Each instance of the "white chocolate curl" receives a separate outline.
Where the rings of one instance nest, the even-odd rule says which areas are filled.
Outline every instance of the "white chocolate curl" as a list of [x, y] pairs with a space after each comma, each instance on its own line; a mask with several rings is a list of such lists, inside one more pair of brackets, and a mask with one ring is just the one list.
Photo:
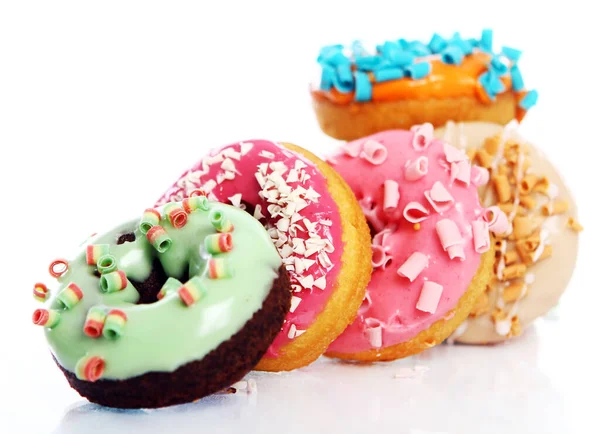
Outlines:
[[396, 272], [401, 276], [408, 278], [410, 282], [413, 282], [418, 275], [428, 266], [428, 257], [422, 253], [418, 252], [414, 252], [399, 268]]
[[456, 162], [451, 163], [451, 181], [457, 180], [462, 182], [468, 186], [470, 185], [471, 175], [471, 166], [470, 162], [465, 160], [466, 161], [462, 161]]
[[450, 259], [458, 258], [461, 260], [465, 259], [463, 244], [463, 240], [460, 234], [458, 227], [454, 221], [449, 219], [444, 219], [436, 222], [436, 230], [439, 238], [444, 249], [449, 255]]
[[419, 299], [416, 306], [417, 309], [424, 312], [435, 313], [436, 310], [443, 291], [443, 286], [431, 281], [425, 281], [420, 294]]
[[384, 183], [384, 196], [383, 205], [384, 211], [390, 211], [396, 208], [398, 204], [400, 198], [399, 187], [397, 182], [392, 180], [386, 180]]
[[385, 269], [385, 265], [386, 265], [390, 258], [386, 253], [385, 248], [382, 246], [373, 244], [371, 247], [372, 251], [372, 264], [373, 268], [377, 268], [382, 267]]
[[509, 228], [509, 224], [508, 219], [504, 212], [497, 206], [492, 206], [484, 210], [483, 216], [484, 220], [488, 225], [490, 231], [496, 234], [502, 234], [506, 232]]
[[472, 166], [471, 180], [474, 185], [478, 187], [485, 185], [489, 182], [489, 171], [486, 169], [479, 166]]
[[443, 146], [445, 156], [448, 163], [450, 163], [468, 160], [468, 157], [464, 151], [460, 150], [453, 146], [445, 142]]
[[407, 204], [403, 211], [403, 215], [406, 220], [411, 223], [418, 223], [424, 220], [429, 216], [429, 212], [424, 206], [417, 202], [414, 201]]
[[473, 235], [474, 245], [475, 251], [480, 254], [488, 251], [490, 247], [490, 238], [489, 234], [488, 225], [485, 221], [478, 220], [472, 222]]
[[425, 156], [421, 156], [414, 161], [409, 163], [405, 170], [405, 179], [409, 181], [415, 181], [421, 178], [428, 173], [428, 158]]
[[433, 128], [432, 124], [428, 123], [424, 123], [424, 124], [412, 127], [411, 129], [415, 134], [413, 138], [412, 145], [415, 150], [420, 151], [424, 151], [430, 144], [434, 137], [433, 132]]
[[361, 151], [363, 146], [362, 147], [363, 142], [358, 140], [354, 141], [348, 142], [341, 146], [341, 147], [345, 154], [346, 154], [352, 157], [358, 157]]
[[372, 164], [379, 165], [383, 163], [387, 158], [387, 148], [380, 143], [376, 141], [372, 140], [368, 140], [364, 143], [362, 153], [361, 151], [360, 156]]
[[434, 210], [439, 213], [446, 211], [452, 207], [454, 203], [454, 199], [448, 191], [440, 181], [436, 181], [430, 190], [424, 193], [426, 198]]

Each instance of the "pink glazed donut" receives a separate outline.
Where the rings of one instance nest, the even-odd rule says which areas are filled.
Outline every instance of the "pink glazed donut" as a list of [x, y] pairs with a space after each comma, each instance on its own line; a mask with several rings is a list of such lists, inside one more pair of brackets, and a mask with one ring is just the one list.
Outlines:
[[290, 370], [309, 364], [323, 354], [329, 345], [354, 320], [356, 313], [364, 298], [366, 286], [372, 271], [369, 229], [358, 202], [344, 180], [326, 163], [306, 150], [291, 144], [281, 144], [263, 140], [252, 140], [233, 144], [213, 151], [183, 174], [171, 188], [158, 200], [157, 205], [187, 197], [196, 189], [200, 189], [212, 199], [231, 204], [244, 209], [265, 225], [289, 273], [293, 291], [291, 306], [282, 329], [258, 365], [256, 369], [273, 371]]
[[345, 359], [365, 361], [392, 360], [415, 354], [442, 342], [463, 322], [491, 278], [494, 256], [489, 231], [502, 233], [508, 230], [507, 217], [496, 209], [483, 210], [478, 197], [478, 186], [488, 182], [488, 171], [471, 165], [465, 153], [433, 137], [432, 124], [424, 124], [409, 131], [395, 130], [379, 133], [342, 145], [338, 154], [328, 160], [347, 182], [356, 195], [371, 228], [374, 270], [362, 305], [354, 322], [330, 346], [325, 355]]

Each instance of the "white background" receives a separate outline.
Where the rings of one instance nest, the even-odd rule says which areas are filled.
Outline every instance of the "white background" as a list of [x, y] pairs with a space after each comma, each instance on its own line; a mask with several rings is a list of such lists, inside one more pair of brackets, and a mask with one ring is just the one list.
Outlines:
[[[0, 1], [0, 187], [4, 203], [0, 205], [1, 309], [0, 322], [0, 433], [38, 432], [272, 432], [396, 432], [400, 433], [593, 432], [596, 425], [598, 382], [597, 325], [600, 286], [597, 275], [598, 147], [599, 99], [597, 17], [590, 2], [478, 1], [379, 2], [323, 1], [314, 5], [304, 2], [235, 2], [19, 1]], [[403, 37], [428, 39], [433, 31], [449, 36], [457, 29], [465, 36], [477, 36], [484, 25], [495, 29], [496, 46], [509, 45], [524, 49], [521, 66], [527, 86], [540, 90], [539, 103], [526, 118], [522, 131], [557, 163], [577, 198], [584, 226], [578, 268], [556, 316], [542, 320], [520, 340], [496, 348], [439, 347], [421, 356], [390, 364], [367, 367], [322, 362], [291, 374], [258, 376], [258, 395], [217, 397], [174, 409], [151, 412], [116, 412], [89, 405], [70, 389], [48, 354], [41, 331], [30, 324], [32, 283], [51, 280], [45, 270], [51, 259], [68, 254], [86, 235], [137, 214], [148, 205], [186, 168], [213, 146], [260, 137], [291, 141], [323, 154], [334, 143], [321, 134], [311, 110], [307, 84], [315, 71], [314, 58], [322, 44]], [[427, 370], [407, 379], [393, 379], [394, 375], [416, 365]]]

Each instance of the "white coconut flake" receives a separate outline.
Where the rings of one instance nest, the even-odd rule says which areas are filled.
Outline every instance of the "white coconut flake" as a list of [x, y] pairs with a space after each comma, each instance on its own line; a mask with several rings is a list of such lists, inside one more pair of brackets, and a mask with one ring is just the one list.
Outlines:
[[205, 192], [209, 192], [213, 190], [216, 187], [217, 183], [212, 178], [202, 185], [201, 189], [205, 191]]
[[286, 218], [281, 218], [281, 219], [277, 221], [276, 226], [279, 231], [283, 232], [287, 232], [289, 228], [290, 223], [290, 219]]
[[299, 178], [298, 177], [298, 171], [294, 169], [290, 170], [286, 179], [286, 181], [287, 183], [298, 182]]
[[306, 276], [299, 279], [298, 280], [301, 285], [305, 288], [307, 289], [311, 289], [313, 287], [314, 281], [314, 277], [310, 274]]
[[253, 148], [254, 144], [250, 142], [240, 142], [240, 151], [242, 156], [246, 155], [249, 151]]
[[254, 211], [254, 218], [258, 220], [263, 219], [266, 217], [261, 213], [262, 207], [260, 204], [257, 204]]
[[295, 162], [294, 169], [299, 170], [307, 167], [307, 165], [302, 161], [298, 159]]
[[263, 150], [259, 153], [259, 157], [260, 156], [264, 158], [273, 159], [275, 156], [275, 154], [271, 152], [264, 150]]
[[296, 296], [292, 296], [291, 299], [291, 303], [290, 312], [293, 313], [297, 308], [302, 300], [301, 298]]
[[242, 195], [241, 193], [237, 193], [232, 196], [228, 197], [228, 199], [231, 203], [234, 206], [240, 208]]
[[323, 290], [325, 289], [326, 285], [326, 280], [325, 276], [322, 276], [315, 280], [314, 285], [315, 286], [320, 289]]
[[286, 244], [287, 245], [283, 245], [279, 250], [280, 255], [284, 258], [286, 258], [292, 255], [293, 251], [292, 247]]
[[289, 339], [293, 339], [295, 336], [296, 330], [296, 326], [295, 324], [291, 324], [290, 329], [288, 331], [288, 337]]

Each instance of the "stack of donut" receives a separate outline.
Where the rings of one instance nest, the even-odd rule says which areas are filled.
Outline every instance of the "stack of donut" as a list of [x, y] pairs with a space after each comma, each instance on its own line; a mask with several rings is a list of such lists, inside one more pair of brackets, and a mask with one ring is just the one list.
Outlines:
[[[72, 258], [52, 261], [48, 272], [57, 281], [53, 289], [40, 282], [34, 285], [34, 298], [45, 304], [33, 313], [33, 322], [43, 328], [55, 362], [73, 388], [92, 402], [119, 408], [156, 408], [193, 401], [228, 388], [253, 369], [268, 371], [292, 370], [310, 364], [321, 356], [360, 361], [389, 361], [419, 353], [448, 339], [468, 343], [494, 343], [520, 334], [525, 327], [556, 304], [574, 268], [579, 226], [573, 201], [556, 171], [513, 131], [512, 117], [520, 119], [536, 99], [535, 91], [525, 93], [517, 63], [520, 51], [504, 47], [501, 56], [492, 53], [490, 32], [484, 31], [480, 40], [464, 40], [457, 34], [448, 40], [435, 35], [428, 45], [404, 40], [386, 42], [372, 54], [356, 43], [350, 56], [341, 46], [326, 47], [318, 58], [323, 70], [321, 85], [312, 92], [322, 130], [336, 138], [353, 139], [328, 153], [324, 160], [296, 145], [265, 140], [246, 140], [215, 149], [190, 166], [141, 216], [90, 238]], [[571, 254], [559, 278], [553, 274], [553, 246]], [[444, 128], [434, 129], [452, 120], [492, 120], [497, 123], [450, 123]]]

